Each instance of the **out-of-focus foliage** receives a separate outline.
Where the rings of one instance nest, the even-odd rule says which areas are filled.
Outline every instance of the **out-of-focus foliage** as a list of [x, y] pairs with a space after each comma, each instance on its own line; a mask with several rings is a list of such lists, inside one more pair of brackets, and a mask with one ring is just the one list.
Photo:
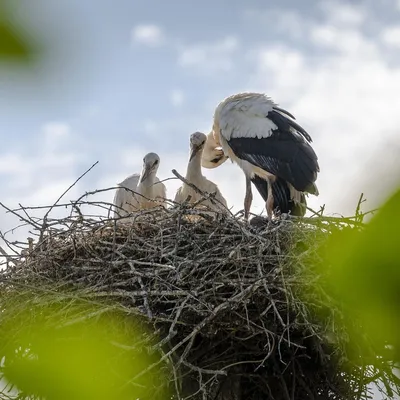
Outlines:
[[347, 318], [359, 318], [365, 328], [364, 332], [354, 332], [351, 342], [359, 344], [358, 335], [366, 335], [371, 339], [374, 345], [383, 349], [389, 347], [394, 348], [396, 354], [388, 356], [396, 359], [392, 361], [400, 361], [400, 189], [395, 194], [391, 196], [367, 225], [364, 230], [348, 230], [334, 234], [329, 241], [324, 256], [331, 266], [331, 285], [336, 298], [342, 301], [348, 314]]
[[25, 62], [29, 60], [33, 52], [32, 45], [27, 40], [26, 36], [16, 27], [15, 27], [7, 16], [7, 8], [5, 7], [4, 0], [0, 0], [0, 62], [5, 60], [8, 61], [10, 60], [14, 61]]
[[14, 58], [25, 59], [29, 53], [29, 50], [27, 45], [14, 31], [5, 21], [0, 20], [0, 57], [8, 59], [9, 58]]
[[83, 399], [109, 400], [168, 398], [162, 394], [154, 392], [155, 383], [162, 378], [160, 370], [156, 372], [152, 371], [152, 376], [144, 375], [133, 381], [133, 378], [142, 373], [145, 369], [159, 360], [157, 353], [150, 355], [143, 346], [143, 338], [149, 335], [134, 323], [135, 317], [105, 307], [81, 305], [77, 306], [70, 302], [63, 304], [21, 308], [21, 312], [17, 317], [5, 314], [1, 322], [0, 350], [4, 360], [2, 371], [6, 379], [15, 385], [25, 398], [33, 396], [50, 400], [76, 400]]

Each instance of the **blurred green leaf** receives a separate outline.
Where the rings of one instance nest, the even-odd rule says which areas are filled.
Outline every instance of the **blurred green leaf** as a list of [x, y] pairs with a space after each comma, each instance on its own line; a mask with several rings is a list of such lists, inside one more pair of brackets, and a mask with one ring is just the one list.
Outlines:
[[355, 230], [342, 232], [332, 235], [327, 247], [326, 258], [332, 266], [331, 284], [337, 298], [341, 300], [348, 310], [350, 318], [360, 318], [366, 331], [357, 334], [367, 334], [377, 346], [393, 345], [397, 352], [397, 359], [400, 360], [400, 261], [400, 190], [393, 194], [362, 231]]
[[35, 51], [30, 39], [34, 36], [29, 32], [25, 33], [22, 28], [14, 24], [10, 15], [17, 2], [11, 1], [0, 0], [0, 61], [14, 61], [27, 63]]
[[0, 20], [0, 59], [25, 59], [29, 57], [31, 50], [29, 46], [18, 34], [12, 26], [11, 26], [5, 21]]
[[2, 328], [9, 328], [7, 333], [1, 337], [1, 354], [5, 356], [3, 371], [5, 378], [26, 395], [35, 396], [49, 400], [86, 400], [91, 399], [102, 400], [117, 399], [115, 400], [167, 398], [161, 393], [155, 394], [155, 387], [162, 377], [158, 369], [133, 381], [134, 377], [159, 360], [159, 356], [155, 354], [150, 355], [143, 343], [143, 338], [148, 338], [148, 333], [136, 325], [132, 316], [110, 311], [106, 308], [82, 307], [78, 309], [70, 304], [61, 304], [30, 309], [22, 312], [17, 317], [13, 316], [8, 320], [2, 320]]

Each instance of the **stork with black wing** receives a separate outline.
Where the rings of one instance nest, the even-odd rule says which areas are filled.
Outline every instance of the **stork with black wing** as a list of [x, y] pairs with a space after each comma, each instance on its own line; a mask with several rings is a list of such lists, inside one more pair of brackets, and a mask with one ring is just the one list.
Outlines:
[[318, 190], [315, 183], [319, 171], [318, 158], [311, 146], [312, 138], [295, 120], [294, 116], [285, 110], [279, 107], [266, 95], [259, 93], [241, 93], [229, 97], [222, 101], [215, 110], [213, 128], [207, 138], [202, 160], [203, 168], [214, 168], [220, 165], [229, 158], [240, 166], [246, 177], [246, 191], [244, 203], [245, 218], [248, 219], [252, 200], [251, 181], [254, 184], [266, 203], [266, 210], [270, 220], [274, 214], [289, 213], [302, 216], [306, 213], [306, 193], [318, 195]]

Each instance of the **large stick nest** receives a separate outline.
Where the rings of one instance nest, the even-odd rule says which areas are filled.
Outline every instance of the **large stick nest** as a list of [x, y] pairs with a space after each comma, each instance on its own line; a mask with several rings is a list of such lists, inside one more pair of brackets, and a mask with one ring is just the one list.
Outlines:
[[[231, 215], [210, 217], [211, 213], [193, 218], [193, 214], [202, 213], [185, 206], [164, 210], [142, 212], [124, 223], [110, 219], [87, 217], [72, 212], [80, 207], [75, 202], [71, 208], [71, 216], [57, 221], [31, 221], [38, 233], [37, 241], [19, 255], [7, 256], [7, 268], [2, 272], [0, 306], [10, 319], [24, 306], [81, 300], [95, 303], [106, 298], [105, 308], [113, 304], [153, 330], [161, 357], [160, 365], [168, 365], [169, 376], [158, 385], [169, 387], [175, 398], [212, 399], [343, 399], [364, 398], [368, 384], [375, 379], [390, 380], [392, 370], [389, 364], [376, 365], [377, 353], [360, 354], [349, 348], [347, 332], [343, 326], [335, 324], [341, 312], [340, 306], [326, 293], [319, 249], [331, 231], [339, 229], [362, 229], [356, 223], [348, 225], [350, 221], [316, 216], [307, 219], [285, 220], [276, 225], [256, 228]], [[65, 322], [74, 321], [75, 315], [71, 312], [64, 315]], [[29, 222], [26, 209], [19, 212], [21, 219]]]

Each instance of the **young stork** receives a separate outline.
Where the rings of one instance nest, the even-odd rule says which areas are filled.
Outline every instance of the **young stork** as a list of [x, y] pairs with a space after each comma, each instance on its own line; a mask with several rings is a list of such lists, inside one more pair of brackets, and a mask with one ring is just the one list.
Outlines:
[[[148, 153], [143, 159], [143, 166], [141, 174], [135, 174], [131, 175], [117, 185], [120, 186], [116, 191], [114, 199], [114, 218], [127, 215], [138, 210], [152, 208], [164, 204], [166, 196], [166, 188], [156, 175], [160, 162], [159, 156], [155, 153]], [[126, 190], [126, 188], [131, 190]]]
[[231, 96], [222, 101], [217, 107], [214, 115], [213, 128], [207, 138], [202, 160], [203, 167], [214, 168], [220, 165], [229, 158], [240, 166], [246, 177], [246, 193], [244, 201], [245, 218], [248, 219], [252, 199], [251, 182], [254, 184], [266, 203], [266, 210], [270, 220], [276, 208], [281, 213], [291, 212], [296, 215], [304, 215], [306, 202], [304, 193], [318, 195], [318, 190], [315, 182], [319, 171], [318, 158], [310, 144], [312, 140], [308, 133], [296, 122], [294, 116], [285, 110], [279, 107], [266, 95], [259, 93], [240, 93]]
[[[214, 210], [219, 210], [224, 209], [218, 204], [220, 203], [225, 207], [227, 207], [227, 203], [216, 184], [204, 177], [201, 170], [201, 163], [204, 146], [206, 142], [207, 137], [204, 133], [196, 132], [190, 136], [190, 155], [185, 179], [194, 185], [203, 192], [211, 193], [215, 192], [216, 205], [214, 204], [208, 199], [200, 204]], [[178, 190], [175, 197], [175, 202], [182, 203], [187, 199], [188, 195], [191, 195], [190, 203], [194, 203], [202, 198], [202, 196], [190, 186], [185, 183], [184, 182]]]

